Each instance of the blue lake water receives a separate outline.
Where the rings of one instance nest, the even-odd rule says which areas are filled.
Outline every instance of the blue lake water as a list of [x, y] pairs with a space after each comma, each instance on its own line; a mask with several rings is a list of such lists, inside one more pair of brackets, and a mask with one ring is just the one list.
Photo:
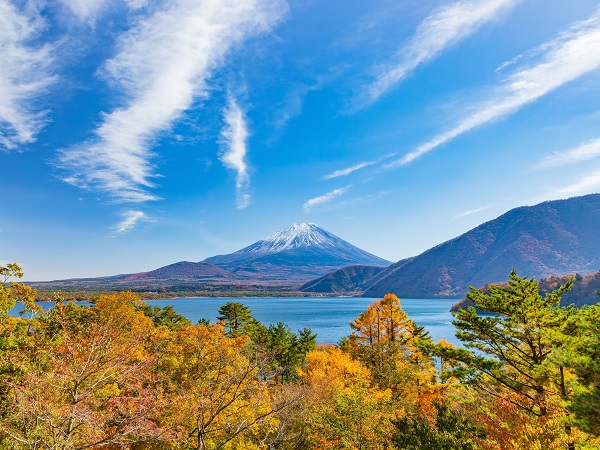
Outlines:
[[[335, 344], [343, 337], [351, 333], [350, 323], [376, 299], [370, 298], [323, 298], [184, 298], [146, 301], [148, 305], [163, 307], [171, 304], [177, 313], [186, 317], [194, 323], [203, 317], [216, 322], [218, 308], [230, 301], [241, 302], [250, 308], [255, 318], [266, 325], [282, 322], [286, 324], [294, 331], [307, 327], [317, 334], [317, 343]], [[457, 300], [439, 299], [401, 299], [402, 307], [418, 325], [424, 326], [434, 340], [445, 339], [457, 345], [450, 307]], [[23, 307], [18, 305], [9, 313], [16, 316]], [[52, 302], [40, 302], [45, 309], [52, 307]]]

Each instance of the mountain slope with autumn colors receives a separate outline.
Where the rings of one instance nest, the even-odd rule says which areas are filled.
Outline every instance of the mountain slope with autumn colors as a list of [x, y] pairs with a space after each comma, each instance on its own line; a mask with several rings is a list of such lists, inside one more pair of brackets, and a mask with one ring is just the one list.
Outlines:
[[422, 298], [443, 297], [456, 298], [463, 297], [469, 285], [477, 287], [487, 284], [505, 281], [514, 267], [520, 275], [528, 275], [539, 279], [571, 273], [588, 273], [597, 271], [600, 267], [600, 193], [585, 196], [546, 202], [537, 205], [516, 208], [491, 221], [485, 223], [456, 238], [439, 245], [411, 259], [401, 261], [385, 269], [365, 291], [363, 295], [367, 297], [378, 297], [390, 292], [406, 297]]
[[[600, 291], [600, 269], [597, 273], [581, 274], [577, 273], [560, 276], [553, 276], [539, 280], [539, 286], [540, 292], [544, 295], [557, 289], [562, 285], [566, 284], [571, 277], [575, 280], [572, 289], [562, 296], [561, 305], [568, 305], [573, 304], [577, 307], [593, 304], [600, 302], [600, 297], [598, 294]], [[451, 311], [456, 311], [461, 308], [467, 308], [475, 305], [469, 298], [463, 298], [461, 301], [456, 303], [452, 306]], [[480, 289], [485, 293], [489, 293], [490, 284]], [[501, 283], [494, 284], [506, 286], [509, 283], [505, 282]]]

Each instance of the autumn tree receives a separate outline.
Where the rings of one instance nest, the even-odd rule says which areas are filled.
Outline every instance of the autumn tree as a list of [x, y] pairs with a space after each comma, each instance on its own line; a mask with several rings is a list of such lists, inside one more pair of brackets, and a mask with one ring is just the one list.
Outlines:
[[12, 353], [19, 352], [19, 341], [25, 338], [24, 331], [29, 328], [29, 324], [25, 321], [17, 319], [8, 315], [10, 310], [15, 307], [17, 301], [21, 301], [24, 307], [21, 314], [25, 312], [36, 313], [41, 312], [41, 307], [35, 303], [35, 299], [36, 291], [22, 283], [16, 282], [10, 278], [22, 278], [23, 273], [20, 267], [15, 263], [10, 263], [5, 266], [0, 266], [0, 373], [5, 373], [15, 369], [12, 360], [15, 355]]
[[350, 324], [351, 328], [357, 332], [353, 336], [361, 343], [372, 344], [384, 342], [406, 341], [408, 330], [414, 326], [407, 313], [402, 310], [399, 298], [393, 294], [386, 294], [383, 299], [376, 301], [371, 305], [352, 322]]
[[162, 350], [158, 369], [166, 381], [163, 388], [165, 403], [162, 424], [174, 431], [177, 448], [187, 449], [255, 448], [277, 427], [276, 414], [288, 406], [287, 402], [273, 404], [269, 390], [270, 381], [259, 376], [265, 362], [251, 353], [248, 336], [229, 336], [221, 325], [215, 324], [208, 327], [202, 325], [185, 327], [170, 337]]
[[[566, 367], [557, 360], [557, 350], [561, 348], [565, 333], [570, 333], [565, 327], [574, 312], [574, 308], [559, 308], [560, 298], [574, 285], [572, 280], [542, 297], [536, 279], [520, 278], [514, 270], [510, 275], [508, 285], [489, 286], [489, 293], [471, 287], [467, 297], [476, 305], [467, 309], [462, 309], [455, 313], [457, 336], [463, 343], [464, 348], [437, 347], [437, 353], [447, 360], [457, 361], [455, 373], [482, 393], [513, 405], [539, 424], [545, 423], [558, 415], [567, 420], [561, 402], [568, 400], [569, 392], [567, 381], [570, 375]], [[566, 428], [562, 428], [562, 433], [571, 434], [571, 429], [567, 422]], [[569, 448], [575, 448], [574, 439], [567, 439]], [[552, 440], [563, 439], [555, 434]], [[557, 433], [554, 426], [550, 432]]]
[[370, 385], [370, 374], [368, 368], [356, 361], [347, 353], [338, 348], [325, 347], [307, 353], [307, 367], [303, 370], [299, 370], [300, 378], [309, 388], [304, 398], [305, 414], [301, 419], [303, 425], [299, 440], [293, 448], [332, 449], [391, 449], [392, 418], [394, 413], [392, 405], [391, 392]]
[[[9, 312], [15, 305], [17, 301], [22, 301], [24, 305], [23, 311], [38, 311], [39, 307], [34, 303], [35, 297], [35, 291], [21, 283], [16, 282], [11, 278], [22, 278], [23, 273], [20, 267], [15, 263], [11, 263], [0, 267], [0, 420], [6, 415], [7, 411], [11, 410], [13, 406], [13, 392], [10, 382], [17, 379], [21, 379], [27, 372], [29, 367], [23, 353], [23, 349], [27, 342], [31, 340], [31, 332], [30, 323], [26, 320], [9, 316]], [[0, 448], [6, 443], [12, 442], [2, 430], [3, 426], [0, 421]]]
[[134, 308], [133, 304], [140, 299], [130, 293], [100, 296], [92, 308], [59, 303], [48, 315], [31, 321], [32, 332], [22, 349], [27, 371], [20, 376], [14, 376], [5, 381], [12, 402], [2, 412], [0, 423], [0, 435], [16, 449], [46, 448], [51, 449], [76, 449], [116, 445], [121, 446], [142, 440], [159, 438], [161, 432], [150, 419], [155, 403], [152, 391], [147, 388], [155, 381], [148, 367], [153, 363], [147, 345], [152, 328], [152, 321]]
[[429, 340], [428, 334], [420, 327], [415, 324], [402, 309], [400, 301], [396, 295], [386, 294], [383, 299], [376, 301], [355, 319], [350, 325], [354, 331], [348, 340], [343, 343], [343, 347], [348, 349], [357, 359], [368, 367], [375, 382], [383, 389], [391, 389], [396, 399], [413, 399], [416, 403], [415, 397], [430, 392], [429, 386], [435, 375], [435, 370], [432, 358], [422, 352], [417, 342], [424, 340]]
[[588, 432], [600, 437], [600, 307], [600, 303], [582, 308], [573, 319], [577, 331], [566, 340], [564, 350], [560, 356], [563, 362], [570, 365], [577, 375], [577, 379], [572, 381], [574, 392], [569, 404], [569, 409], [576, 414], [578, 426]]
[[10, 263], [5, 266], [0, 266], [0, 320], [4, 320], [7, 316], [9, 311], [14, 307], [17, 301], [23, 302], [24, 307], [23, 311], [36, 313], [41, 311], [41, 307], [35, 303], [35, 297], [36, 291], [22, 283], [11, 281], [11, 278], [23, 278], [23, 272], [20, 266], [15, 263]]
[[500, 395], [490, 395], [484, 392], [477, 390], [472, 392], [475, 403], [470, 409], [472, 419], [485, 430], [485, 438], [476, 440], [483, 450], [520, 450], [524, 449], [555, 450], [563, 450], [567, 448], [576, 448], [580, 450], [590, 450], [598, 448], [597, 446], [589, 447], [586, 443], [590, 438], [578, 428], [573, 428], [567, 433], [565, 429], [566, 417], [564, 413], [564, 406], [558, 397], [549, 397], [548, 402], [548, 413], [544, 416], [535, 416], [528, 411], [518, 406], [519, 394], [507, 391]]

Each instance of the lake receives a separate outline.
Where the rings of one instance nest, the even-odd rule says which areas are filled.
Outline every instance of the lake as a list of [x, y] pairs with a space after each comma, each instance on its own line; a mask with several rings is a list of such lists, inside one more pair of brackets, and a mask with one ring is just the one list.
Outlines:
[[[370, 298], [343, 298], [333, 297], [311, 298], [286, 298], [184, 298], [146, 301], [148, 305], [163, 307], [171, 304], [176, 312], [186, 317], [194, 323], [203, 317], [216, 322], [218, 308], [230, 301], [240, 302], [249, 307], [255, 318], [265, 325], [281, 322], [286, 324], [294, 331], [307, 327], [317, 334], [317, 343], [336, 344], [342, 337], [351, 334], [350, 323], [376, 299]], [[445, 339], [454, 344], [458, 343], [452, 323], [452, 316], [449, 310], [455, 299], [401, 299], [402, 307], [418, 325], [424, 326], [434, 340]], [[18, 305], [9, 313], [16, 316], [23, 307]], [[40, 302], [45, 309], [52, 307], [52, 302]]]

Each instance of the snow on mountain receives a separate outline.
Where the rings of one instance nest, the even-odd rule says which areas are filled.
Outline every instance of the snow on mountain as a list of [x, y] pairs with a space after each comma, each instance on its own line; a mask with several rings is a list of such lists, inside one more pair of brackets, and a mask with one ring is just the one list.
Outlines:
[[232, 254], [212, 256], [201, 262], [192, 262], [182, 261], [147, 272], [96, 278], [57, 281], [37, 284], [40, 288], [59, 290], [69, 289], [136, 289], [155, 290], [167, 288], [178, 290], [182, 288], [189, 289], [205, 289], [208, 285], [208, 291], [227, 289], [232, 291], [270, 288], [277, 286], [286, 289], [299, 286], [311, 280], [350, 265], [363, 265], [385, 267], [392, 263], [355, 246], [312, 223], [296, 223]]
[[240, 252], [263, 253], [274, 253], [297, 248], [314, 246], [323, 248], [328, 247], [333, 247], [346, 242], [332, 234], [312, 223], [294, 223], [294, 224], [272, 234], [263, 240], [257, 242], [239, 251]]
[[249, 246], [230, 254], [213, 256], [204, 260], [205, 263], [213, 264], [233, 273], [238, 277], [267, 280], [281, 280], [299, 282], [305, 282], [349, 265], [387, 266], [391, 263], [357, 247], [312, 223], [295, 223]]

